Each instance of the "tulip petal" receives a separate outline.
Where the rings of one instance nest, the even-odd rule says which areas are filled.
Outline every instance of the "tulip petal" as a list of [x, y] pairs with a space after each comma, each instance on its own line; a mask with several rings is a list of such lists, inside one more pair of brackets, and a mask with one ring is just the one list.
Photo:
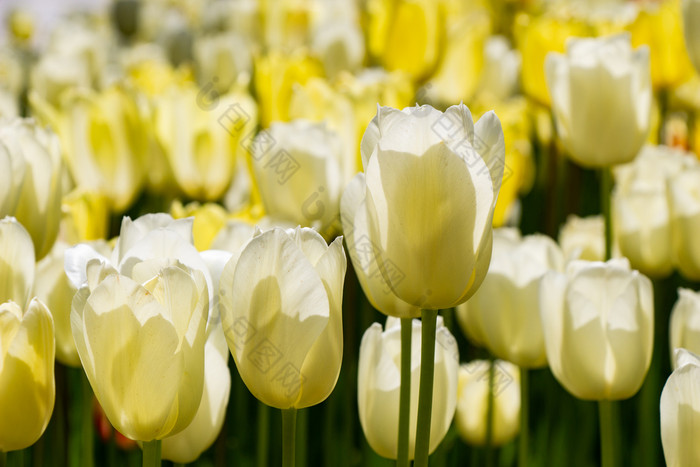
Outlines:
[[30, 293], [34, 283], [35, 265], [34, 245], [30, 236], [23, 226], [15, 218], [7, 217], [0, 221], [0, 278], [0, 303], [10, 300], [18, 304], [22, 308], [28, 304]]

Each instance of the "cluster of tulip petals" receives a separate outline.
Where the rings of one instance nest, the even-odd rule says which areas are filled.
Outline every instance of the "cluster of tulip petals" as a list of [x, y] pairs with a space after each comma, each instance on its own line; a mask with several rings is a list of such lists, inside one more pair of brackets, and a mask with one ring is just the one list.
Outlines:
[[[543, 14], [508, 1], [465, 6], [449, 0], [366, 0], [365, 12], [352, 2], [327, 3], [314, 17], [301, 2], [283, 2], [277, 15], [269, 2], [219, 1], [218, 6], [178, 6], [182, 15], [135, 26], [129, 19], [141, 2], [114, 0], [114, 21], [126, 43], [144, 34], [157, 48], [135, 47], [101, 56], [96, 49], [118, 47], [95, 30], [57, 31], [43, 56], [0, 57], [0, 465], [51, 462], [91, 466], [118, 462], [141, 447], [143, 464], [252, 465], [251, 450], [259, 465], [317, 465], [321, 455], [307, 447], [322, 443], [327, 465], [380, 465], [387, 458], [399, 466], [456, 465], [468, 451], [472, 465], [563, 465], [580, 455], [582, 464], [627, 465], [626, 450], [640, 446], [628, 462], [700, 467], [700, 165], [700, 0], [664, 0], [657, 6], [542, 6]], [[25, 19], [17, 12], [8, 23], [21, 51]], [[178, 21], [191, 16], [208, 32], [192, 36]], [[679, 33], [662, 43], [639, 24]], [[144, 11], [166, 12], [170, 7], [143, 0]], [[505, 36], [488, 37], [501, 28], [513, 36], [514, 47]], [[552, 453], [537, 449], [552, 442]]]

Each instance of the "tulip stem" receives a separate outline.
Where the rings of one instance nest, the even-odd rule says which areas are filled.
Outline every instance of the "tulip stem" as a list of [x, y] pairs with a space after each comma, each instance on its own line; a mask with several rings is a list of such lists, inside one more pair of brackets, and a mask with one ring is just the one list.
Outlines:
[[399, 419], [398, 444], [397, 467], [409, 467], [409, 458], [408, 454], [409, 446], [410, 401], [411, 385], [412, 318], [401, 318], [401, 359], [400, 392]]
[[486, 467], [493, 467], [495, 464], [493, 440], [494, 405], [494, 391], [495, 369], [495, 361], [492, 356], [489, 360], [488, 377], [488, 391], [487, 402], [486, 425]]
[[601, 210], [604, 217], [605, 231], [605, 259], [606, 261], [612, 257], [612, 227], [611, 204], [612, 176], [610, 167], [605, 167], [601, 169], [601, 180], [600, 184], [601, 192]]
[[422, 318], [421, 345], [421, 364], [416, 434], [414, 467], [427, 467], [428, 465], [433, 394], [435, 349], [436, 337], [436, 326], [438, 310], [423, 309], [421, 312]]
[[601, 467], [616, 467], [615, 457], [614, 422], [614, 402], [602, 400], [598, 402], [599, 406], [600, 435], [601, 439]]
[[89, 381], [84, 371], [80, 372], [82, 390], [81, 399], [82, 404], [81, 425], [81, 441], [82, 453], [81, 466], [90, 467], [94, 466], [94, 439], [93, 416], [93, 392]]
[[269, 432], [269, 422], [270, 414], [269, 416], [270, 409], [267, 405], [261, 402], [258, 402], [258, 425], [257, 448], [257, 463], [258, 467], [264, 467], [268, 465]]
[[161, 467], [161, 440], [151, 440], [153, 441], [143, 442], [143, 467]]
[[7, 453], [4, 451], [0, 451], [0, 467], [6, 467], [7, 463]]
[[519, 446], [518, 467], [526, 467], [528, 462], [529, 425], [529, 376], [528, 369], [521, 367], [520, 372], [521, 409], [520, 418], [520, 429]]
[[296, 432], [296, 408], [282, 409], [283, 446], [282, 453], [283, 460], [282, 465], [284, 467], [294, 467], [295, 463], [295, 446], [296, 442], [295, 438]]

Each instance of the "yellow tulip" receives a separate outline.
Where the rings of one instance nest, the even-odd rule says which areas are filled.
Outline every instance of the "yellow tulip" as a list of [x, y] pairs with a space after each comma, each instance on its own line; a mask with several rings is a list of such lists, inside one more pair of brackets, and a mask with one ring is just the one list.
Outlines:
[[650, 53], [651, 77], [654, 88], [673, 88], [693, 76], [693, 68], [684, 44], [680, 0], [664, 0], [654, 4], [645, 4], [641, 7], [636, 19], [628, 28], [631, 34], [632, 46], [637, 47], [644, 44], [649, 46]]
[[437, 65], [441, 55], [444, 38], [445, 17], [441, 1], [427, 0], [402, 0], [398, 1], [382, 0], [370, 0], [367, 5], [368, 23], [368, 47], [370, 55], [379, 60], [388, 71], [401, 70], [411, 75], [414, 80], [421, 80], [430, 75]]
[[65, 195], [62, 200], [62, 207], [63, 217], [61, 221], [62, 237], [66, 241], [71, 244], [105, 238], [108, 236], [109, 213], [109, 201], [102, 193], [89, 191], [78, 188]]
[[299, 84], [304, 85], [310, 78], [322, 76], [322, 70], [319, 63], [308, 56], [305, 50], [301, 49], [289, 55], [274, 51], [264, 55], [258, 55], [255, 60], [254, 86], [260, 109], [260, 123], [263, 128], [269, 127], [272, 122], [289, 120], [289, 106], [294, 86]]
[[14, 215], [29, 232], [33, 241], [38, 260], [49, 252], [57, 236], [61, 212], [60, 206], [62, 193], [62, 163], [57, 136], [50, 131], [42, 128], [32, 120], [19, 118], [0, 125], [0, 168], [5, 163], [7, 172], [0, 175], [0, 179], [9, 178], [6, 185], [0, 189], [0, 208], [7, 209], [1, 215]]
[[693, 0], [682, 0], [683, 26], [686, 47], [689, 56], [697, 72], [700, 72], [700, 30], [697, 28], [700, 23], [700, 2]]
[[224, 95], [219, 95], [212, 89], [198, 89], [193, 83], [168, 88], [163, 94], [155, 99], [155, 126], [157, 139], [164, 151], [178, 186], [188, 197], [203, 201], [215, 201], [223, 196], [230, 184], [237, 166], [250, 142], [243, 138], [253, 137], [252, 130], [256, 127], [257, 117], [256, 104], [244, 90], [234, 90]]
[[255, 236], [243, 249], [239, 258], [233, 257], [225, 267], [220, 280], [220, 292], [222, 323], [228, 344], [242, 379], [253, 395], [265, 404], [281, 409], [304, 408], [321, 403], [331, 394], [339, 375], [343, 349], [341, 308], [346, 262], [341, 236], [328, 246], [319, 233], [307, 228], [286, 231], [276, 228]]
[[637, 271], [631, 270], [627, 259], [613, 259], [605, 263], [599, 262], [575, 261], [569, 263], [566, 274], [551, 271], [546, 274], [541, 284], [541, 314], [548, 362], [556, 379], [575, 397], [586, 400], [617, 400], [630, 398], [640, 389], [650, 365], [653, 345], [653, 316], [654, 310], [651, 281]]
[[[490, 362], [486, 360], [476, 360], [466, 364], [460, 365], [457, 398], [456, 424], [459, 435], [467, 443], [478, 446], [485, 446], [487, 442], [487, 422], [489, 387], [489, 370]], [[494, 390], [492, 418], [492, 446], [500, 446], [509, 442], [518, 434], [520, 426], [520, 373], [517, 366], [509, 362], [501, 360], [494, 360], [493, 390]]]
[[402, 111], [382, 106], [364, 134], [361, 148], [365, 173], [358, 175], [364, 185], [365, 200], [358, 209], [366, 209], [369, 222], [369, 236], [381, 273], [396, 296], [412, 306], [434, 309], [452, 307], [467, 300], [477, 289], [486, 274], [491, 255], [492, 221], [494, 208], [503, 175], [505, 151], [503, 134], [499, 120], [493, 112], [486, 113], [475, 125], [468, 107], [460, 104], [449, 108], [443, 113], [429, 106], [407, 108]]
[[[384, 330], [380, 323], [375, 323], [365, 331], [360, 346], [358, 366], [358, 408], [362, 429], [369, 444], [376, 453], [383, 457], [397, 459], [400, 379], [401, 327], [398, 319], [388, 318]], [[438, 317], [436, 337], [435, 359], [433, 405], [431, 421], [430, 452], [435, 450], [446, 435], [455, 414], [457, 399], [459, 356], [456, 340], [443, 324], [442, 319]], [[408, 457], [414, 459], [419, 391], [417, 391], [421, 364], [421, 321], [412, 319], [411, 386]]]
[[214, 203], [209, 203], [201, 204], [193, 202], [183, 206], [181, 202], [176, 200], [171, 206], [171, 215], [176, 219], [188, 217], [193, 217], [193, 231], [194, 245], [200, 252], [209, 249], [212, 242], [216, 237], [219, 232], [225, 225], [229, 215], [223, 207]]
[[151, 260], [137, 263], [131, 271], [132, 278], [118, 273], [111, 266], [93, 258], [86, 266], [87, 284], [80, 288], [73, 299], [71, 315], [72, 332], [81, 362], [97, 398], [113, 426], [127, 437], [142, 441], [161, 439], [180, 432], [190, 424], [200, 404], [203, 389], [205, 330], [209, 306], [207, 285], [203, 272], [189, 268], [178, 261]]
[[61, 138], [61, 149], [73, 178], [78, 187], [104, 194], [109, 199], [112, 211], [122, 212], [130, 206], [141, 190], [145, 177], [144, 164], [147, 148], [146, 123], [133, 94], [122, 87], [114, 86], [98, 93], [90, 90], [76, 90], [67, 95], [59, 108], [54, 108], [34, 92], [30, 98], [33, 109], [44, 123], [51, 125]]
[[644, 45], [633, 51], [628, 33], [596, 39], [573, 39], [567, 42], [567, 54], [549, 54], [545, 63], [547, 84], [552, 97], [553, 111], [559, 136], [570, 157], [579, 165], [590, 168], [600, 168], [631, 161], [637, 154], [646, 140], [650, 125], [651, 107], [651, 84], [649, 72], [649, 49]]
[[700, 358], [686, 349], [677, 349], [675, 353], [676, 369], [669, 377], [662, 391], [660, 402], [661, 439], [667, 467], [691, 467], [700, 464], [700, 446], [696, 441], [700, 435], [700, 404], [698, 400], [698, 381], [700, 377]]
[[16, 303], [11, 301], [0, 304], [0, 453], [27, 448], [36, 442], [45, 430], [51, 417], [55, 400], [54, 365], [54, 328], [51, 316], [45, 305], [37, 299], [32, 299], [26, 311]]

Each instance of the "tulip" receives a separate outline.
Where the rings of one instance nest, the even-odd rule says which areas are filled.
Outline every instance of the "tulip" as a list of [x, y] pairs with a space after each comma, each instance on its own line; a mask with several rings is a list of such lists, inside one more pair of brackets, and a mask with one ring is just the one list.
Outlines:
[[[10, 169], [0, 176], [9, 178], [7, 185], [0, 189], [0, 208], [4, 208], [0, 215], [14, 215], [29, 232], [33, 240], [37, 258], [41, 258], [49, 251], [57, 236], [60, 218], [62, 189], [61, 181], [62, 165], [58, 142], [55, 134], [38, 126], [32, 119], [17, 119], [0, 123], [0, 167], [6, 163], [5, 170]], [[6, 195], [1, 193], [9, 188]]]
[[443, 43], [444, 17], [441, 13], [441, 2], [426, 0], [403, 0], [396, 2], [385, 0], [370, 0], [366, 7], [368, 15], [368, 49], [370, 54], [378, 59], [387, 70], [401, 70], [411, 75], [414, 80], [418, 81], [430, 75], [438, 63], [441, 56]]
[[677, 367], [669, 377], [661, 394], [660, 405], [661, 438], [667, 467], [688, 467], [700, 465], [700, 447], [696, 441], [700, 433], [700, 401], [698, 397], [698, 380], [700, 380], [700, 357], [684, 349], [677, 349], [675, 353]]
[[34, 247], [30, 236], [23, 226], [14, 218], [6, 217], [0, 221], [0, 278], [0, 303], [11, 301], [23, 308], [29, 303], [35, 276], [35, 264]]
[[685, 43], [688, 54], [696, 70], [700, 73], [700, 30], [697, 25], [700, 25], [700, 1], [696, 0], [682, 0], [683, 27], [685, 38]]
[[282, 409], [299, 409], [318, 404], [325, 400], [334, 388], [339, 374], [343, 349], [341, 308], [346, 262], [341, 236], [328, 246], [319, 234], [307, 228], [286, 231], [276, 228], [256, 236], [246, 244], [237, 260], [232, 258], [221, 273], [220, 292], [222, 322], [228, 345], [243, 381], [254, 396], [267, 405]]
[[199, 68], [198, 78], [200, 82], [213, 87], [219, 94], [226, 94], [236, 82], [240, 73], [250, 73], [252, 69], [252, 58], [249, 44], [239, 35], [232, 33], [225, 33], [212, 36], [203, 36], [198, 38], [194, 45], [194, 55]]
[[665, 277], [672, 271], [672, 235], [667, 193], [667, 181], [685, 169], [697, 164], [695, 157], [691, 154], [663, 146], [645, 146], [634, 162], [616, 168], [615, 173], [616, 183], [612, 199], [616, 233], [621, 253], [629, 259], [632, 267], [651, 277]]
[[552, 106], [559, 134], [568, 154], [576, 163], [589, 168], [600, 168], [631, 161], [641, 148], [649, 131], [651, 102], [652, 98], [648, 47], [642, 46], [635, 50], [631, 48], [629, 35], [622, 34], [608, 37], [593, 39], [572, 39], [568, 42], [566, 55], [554, 53], [548, 54], [546, 62], [546, 80], [552, 99]]
[[653, 302], [651, 281], [637, 271], [631, 270], [627, 259], [615, 259], [604, 262], [571, 261], [565, 274], [551, 271], [546, 274], [541, 285], [541, 314], [548, 362], [555, 377], [569, 392], [580, 399], [609, 401], [629, 398], [639, 390], [650, 365], [653, 342]]
[[[386, 458], [397, 459], [397, 440], [399, 413], [401, 330], [398, 320], [389, 318], [384, 330], [380, 323], [375, 323], [365, 331], [361, 342], [358, 366], [358, 407], [361, 425], [368, 442], [376, 453]], [[445, 436], [452, 422], [457, 404], [459, 356], [456, 340], [439, 318], [437, 326], [437, 343], [435, 357], [435, 375], [429, 452], [433, 452]], [[421, 364], [421, 321], [412, 320], [411, 387], [417, 388]], [[419, 391], [412, 390], [410, 403], [409, 448], [408, 452], [410, 460], [414, 458]]]
[[289, 220], [294, 224], [305, 226], [312, 226], [325, 233], [332, 228], [331, 222], [338, 217], [340, 197], [350, 174], [345, 174], [343, 170], [343, 152], [341, 138], [323, 124], [312, 123], [304, 120], [297, 120], [289, 123], [275, 123], [267, 130], [257, 136], [254, 148], [265, 148], [265, 141], [274, 141], [274, 145], [268, 148], [264, 152], [260, 149], [253, 153], [253, 166], [261, 197], [267, 214]]
[[[374, 254], [375, 247], [369, 238], [369, 225], [366, 209], [361, 209], [365, 199], [365, 188], [364, 177], [361, 173], [351, 181], [343, 194], [341, 202], [341, 216], [343, 231], [349, 254], [361, 286], [367, 298], [374, 308], [387, 315], [402, 318], [419, 318], [421, 312], [420, 308], [409, 304], [400, 299], [393, 293], [381, 272], [379, 264]], [[387, 263], [384, 267], [391, 267]]]
[[34, 112], [39, 116], [40, 120], [55, 129], [61, 140], [61, 148], [71, 174], [78, 187], [104, 194], [109, 199], [112, 211], [122, 212], [130, 206], [142, 188], [145, 174], [143, 168], [148, 148], [145, 119], [133, 94], [122, 87], [114, 86], [98, 93], [87, 89], [75, 90], [66, 96], [60, 108], [54, 108], [34, 92], [29, 98]]
[[[483, 446], [487, 444], [488, 409], [489, 387], [489, 369], [491, 362], [484, 360], [476, 360], [460, 366], [457, 400], [456, 422], [458, 433], [465, 442], [478, 446]], [[492, 432], [490, 442], [490, 446], [500, 446], [509, 442], [518, 434], [520, 417], [520, 376], [518, 367], [509, 362], [496, 359], [493, 363], [494, 368], [493, 383]]]
[[[674, 306], [671, 313], [669, 326], [670, 334], [670, 348], [672, 356], [676, 348], [684, 348], [693, 353], [700, 352], [700, 294], [689, 289], [679, 288], [678, 293], [679, 297]], [[675, 360], [671, 362], [675, 369]]]
[[31, 89], [54, 107], [59, 107], [66, 92], [73, 88], [89, 88], [91, 84], [90, 70], [88, 64], [78, 56], [74, 54], [63, 55], [55, 54], [44, 54], [31, 71]]
[[178, 186], [188, 197], [203, 201], [215, 201], [223, 196], [230, 184], [235, 171], [245, 152], [244, 135], [250, 135], [257, 122], [257, 111], [255, 103], [245, 91], [234, 90], [224, 95], [218, 95], [209, 84], [199, 90], [192, 84], [171, 87], [155, 100], [155, 122], [156, 136], [166, 155]]
[[34, 298], [29, 304], [26, 313], [16, 302], [10, 301], [0, 304], [0, 455], [4, 452], [23, 449], [32, 445], [38, 440], [46, 428], [51, 417], [55, 400], [54, 365], [54, 326], [50, 313], [42, 302]]
[[[462, 315], [459, 322], [467, 327], [476, 326], [482, 328], [471, 332], [484, 338], [479, 340], [496, 356], [510, 361], [525, 368], [537, 368], [547, 365], [545, 345], [540, 317], [540, 303], [539, 288], [545, 274], [550, 270], [559, 271], [564, 270], [564, 256], [554, 241], [544, 235], [533, 235], [522, 238], [516, 229], [496, 229], [494, 233], [493, 253], [488, 272], [480, 288], [469, 301], [458, 307], [458, 314]], [[464, 314], [473, 316], [466, 318]]]
[[[681, 14], [680, 0], [668, 0], [654, 4], [639, 2], [639, 11], [635, 19], [627, 28], [631, 34], [632, 45], [636, 46], [645, 44], [649, 46], [652, 84], [656, 89], [663, 88], [673, 88], [687, 81], [693, 74], [693, 67], [689, 58], [683, 39], [683, 30]], [[689, 51], [692, 46], [688, 46]]]
[[[320, 19], [313, 33], [312, 50], [319, 58], [323, 65], [326, 76], [333, 79], [342, 71], [352, 72], [360, 68], [365, 55], [365, 46], [363, 34], [358, 21], [350, 15], [340, 16], [347, 12], [341, 11], [335, 14], [338, 15]], [[353, 5], [349, 2], [344, 3], [338, 2], [338, 5]]]
[[566, 223], [561, 227], [558, 238], [558, 242], [567, 260], [571, 260], [578, 259], [590, 261], [603, 261], [605, 256], [604, 221], [602, 216], [591, 216], [583, 218], [574, 215], [570, 215], [567, 219]]
[[504, 142], [500, 122], [493, 112], [486, 113], [474, 126], [468, 107], [459, 104], [442, 113], [429, 106], [407, 108], [402, 111], [382, 106], [364, 134], [361, 148], [364, 170], [365, 200], [357, 209], [365, 209], [369, 225], [369, 238], [382, 275], [396, 296], [411, 305], [427, 309], [442, 309], [452, 307], [467, 300], [476, 290], [485, 276], [491, 256], [492, 218], [504, 168]]
[[481, 93], [487, 92], [493, 99], [504, 100], [512, 96], [517, 92], [519, 83], [518, 80], [520, 73], [522, 59], [519, 51], [512, 49], [507, 39], [503, 36], [492, 36], [485, 41], [483, 53], [484, 57], [484, 67], [481, 79]]
[[63, 217], [61, 221], [61, 228], [62, 236], [68, 243], [73, 244], [86, 241], [92, 241], [106, 238], [108, 234], [109, 221], [110, 215], [108, 198], [99, 192], [89, 191], [78, 188], [65, 195], [62, 200]]
[[205, 330], [209, 305], [207, 284], [203, 272], [189, 268], [176, 260], [164, 261], [152, 260], [139, 263], [133, 268], [132, 277], [117, 273], [111, 266], [93, 258], [87, 263], [86, 273], [88, 280], [77, 292], [72, 302], [71, 327], [80, 359], [97, 399], [114, 427], [129, 438], [146, 442], [165, 438], [181, 431], [190, 424], [200, 404], [203, 389]]
[[700, 166], [696, 166], [686, 169], [671, 178], [668, 183], [672, 235], [673, 261], [680, 273], [689, 279], [694, 280], [700, 279], [700, 243], [697, 236], [698, 227], [700, 223], [700, 200], [697, 189], [700, 183]]
[[[451, 7], [445, 14], [444, 32], [435, 34], [440, 40], [444, 40], [444, 50], [443, 55], [435, 72], [423, 89], [428, 102], [449, 103], [471, 99], [479, 84], [485, 59], [484, 54], [484, 46], [491, 29], [489, 14], [485, 8], [477, 9], [465, 2], [450, 2]], [[445, 38], [439, 37], [444, 33]]]

